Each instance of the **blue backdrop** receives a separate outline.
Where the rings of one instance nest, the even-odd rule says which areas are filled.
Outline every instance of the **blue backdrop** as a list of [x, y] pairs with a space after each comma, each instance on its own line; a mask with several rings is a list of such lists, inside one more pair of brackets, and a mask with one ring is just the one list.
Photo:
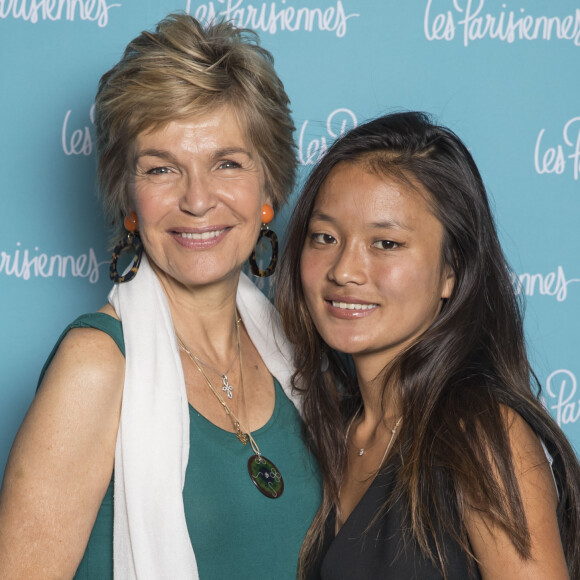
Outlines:
[[[0, 476], [14, 435], [33, 396], [40, 367], [63, 327], [79, 314], [100, 308], [109, 288], [106, 241], [101, 210], [95, 196], [95, 164], [92, 104], [99, 77], [118, 60], [126, 42], [173, 10], [185, 10], [201, 18], [224, 17], [258, 31], [265, 46], [274, 54], [277, 68], [292, 102], [302, 179], [338, 134], [375, 115], [399, 109], [424, 109], [457, 132], [470, 147], [491, 194], [503, 245], [515, 272], [515, 288], [527, 297], [526, 328], [532, 361], [543, 386], [546, 405], [580, 451], [579, 335], [580, 295], [579, 177], [580, 173], [580, 2], [565, 0], [287, 0], [270, 1], [220, 0], [205, 2], [185, 0], [0, 0], [0, 68], [2, 75], [0, 118], [1, 199], [0, 226], [0, 321]], [[275, 227], [281, 235], [288, 217], [288, 209], [277, 216]]]

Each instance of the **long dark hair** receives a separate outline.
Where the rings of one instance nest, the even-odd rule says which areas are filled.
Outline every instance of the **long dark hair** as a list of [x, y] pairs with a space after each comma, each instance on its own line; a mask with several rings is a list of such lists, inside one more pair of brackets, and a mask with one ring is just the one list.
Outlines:
[[[545, 444], [554, 459], [553, 467], [560, 494], [558, 517], [561, 536], [571, 576], [580, 578], [580, 467], [569, 442], [539, 401], [540, 387], [526, 355], [521, 309], [500, 244], [483, 182], [470, 152], [452, 131], [432, 123], [424, 113], [404, 112], [384, 116], [357, 127], [335, 142], [311, 174], [294, 211], [288, 231], [287, 245], [279, 273], [277, 303], [288, 336], [295, 346], [297, 370], [293, 386], [303, 391], [305, 422], [324, 477], [324, 500], [308, 533], [301, 552], [300, 569], [303, 575], [315, 559], [323, 541], [325, 519], [338, 504], [340, 481], [346, 462], [345, 428], [360, 405], [361, 395], [344, 358], [326, 345], [318, 333], [306, 308], [300, 277], [300, 260], [312, 211], [319, 189], [333, 168], [340, 163], [358, 163], [380, 175], [417, 182], [431, 194], [434, 213], [444, 227], [443, 258], [455, 274], [454, 291], [431, 326], [384, 371], [384, 387], [395, 376], [403, 414], [402, 428], [392, 452], [401, 458], [395, 495], [406, 503], [406, 526], [425, 555], [446, 574], [444, 547], [439, 544], [435, 530], [446, 532], [462, 546], [470, 561], [474, 561], [462, 515], [473, 504], [494, 523], [506, 530], [521, 557], [530, 558], [531, 542], [513, 465], [505, 414], [501, 405], [516, 411]], [[320, 362], [328, 357], [328, 370]]]

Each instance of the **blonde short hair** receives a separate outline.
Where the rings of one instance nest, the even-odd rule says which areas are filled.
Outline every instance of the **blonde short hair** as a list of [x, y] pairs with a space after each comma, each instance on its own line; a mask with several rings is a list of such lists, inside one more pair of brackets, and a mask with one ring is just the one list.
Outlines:
[[192, 115], [203, 114], [225, 105], [232, 106], [252, 145], [256, 148], [264, 169], [266, 190], [276, 209], [287, 201], [295, 183], [296, 155], [293, 133], [295, 128], [290, 113], [288, 96], [274, 69], [272, 55], [260, 45], [256, 33], [246, 29], [236, 29], [231, 23], [221, 22], [203, 27], [197, 20], [187, 14], [175, 13], [160, 21], [153, 32], [144, 31], [128, 45], [120, 61], [101, 78], [96, 96], [95, 113], [98, 159], [98, 179], [106, 217], [113, 230], [113, 239], [119, 239], [124, 231], [123, 219], [131, 209], [129, 182], [132, 174], [131, 147], [137, 136], [143, 132]]

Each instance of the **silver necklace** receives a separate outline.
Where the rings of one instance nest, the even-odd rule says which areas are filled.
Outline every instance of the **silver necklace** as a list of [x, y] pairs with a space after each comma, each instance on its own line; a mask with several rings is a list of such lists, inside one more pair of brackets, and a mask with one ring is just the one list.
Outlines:
[[[380, 462], [374, 474], [373, 479], [375, 479], [379, 473], [391, 448], [397, 431], [403, 417], [401, 416], [391, 430], [391, 435], [388, 442]], [[335, 528], [336, 534], [344, 522], [342, 519], [342, 513], [340, 509], [340, 502], [337, 506]], [[348, 441], [350, 430], [354, 421], [362, 410], [362, 405], [350, 421], [345, 434], [345, 441], [348, 446]], [[359, 448], [358, 453], [359, 456], [363, 456], [366, 448]], [[338, 497], [340, 497], [342, 483], [339, 487]]]
[[210, 369], [222, 379], [222, 391], [224, 391], [229, 399], [233, 399], [233, 387], [230, 383], [227, 375], [232, 369], [240, 354], [240, 342], [238, 337], [236, 354], [227, 370], [223, 373], [221, 373], [216, 369], [207, 363], [203, 361], [186, 348], [182, 342], [180, 345], [187, 354], [198, 364], [200, 364]]
[[[380, 463], [377, 472], [378, 473], [383, 465], [386, 457], [390, 449], [399, 426], [402, 420], [402, 415], [391, 430], [391, 436], [386, 447], [384, 452]], [[349, 423], [348, 427], [346, 431], [345, 439], [348, 444], [349, 433], [354, 421], [358, 416], [362, 410], [362, 406], [353, 417]], [[358, 448], [358, 456], [363, 456], [365, 452], [365, 448]]]
[[[227, 415], [231, 417], [236, 436], [240, 442], [246, 445], [248, 441], [248, 433], [242, 430], [241, 424], [238, 418], [228, 406], [225, 401], [211, 382], [209, 378], [199, 363], [201, 362], [197, 358], [187, 347], [179, 335], [176, 335], [179, 347], [188, 355], [204, 378], [207, 384], [224, 409]], [[243, 380], [241, 383], [241, 395], [245, 404], [245, 395], [243, 389]], [[238, 348], [239, 346], [239, 330], [238, 332]]]

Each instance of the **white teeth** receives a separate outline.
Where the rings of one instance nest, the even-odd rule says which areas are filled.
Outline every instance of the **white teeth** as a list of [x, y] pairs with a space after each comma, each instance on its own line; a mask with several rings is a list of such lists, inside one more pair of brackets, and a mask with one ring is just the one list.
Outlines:
[[194, 233], [182, 232], [178, 234], [180, 237], [188, 239], [197, 240], [205, 240], [217, 237], [226, 230], [218, 230], [216, 231], [211, 231], [200, 233]]
[[367, 310], [375, 308], [378, 304], [355, 304], [351, 303], [339, 302], [332, 301], [332, 305], [338, 308], [352, 310]]

